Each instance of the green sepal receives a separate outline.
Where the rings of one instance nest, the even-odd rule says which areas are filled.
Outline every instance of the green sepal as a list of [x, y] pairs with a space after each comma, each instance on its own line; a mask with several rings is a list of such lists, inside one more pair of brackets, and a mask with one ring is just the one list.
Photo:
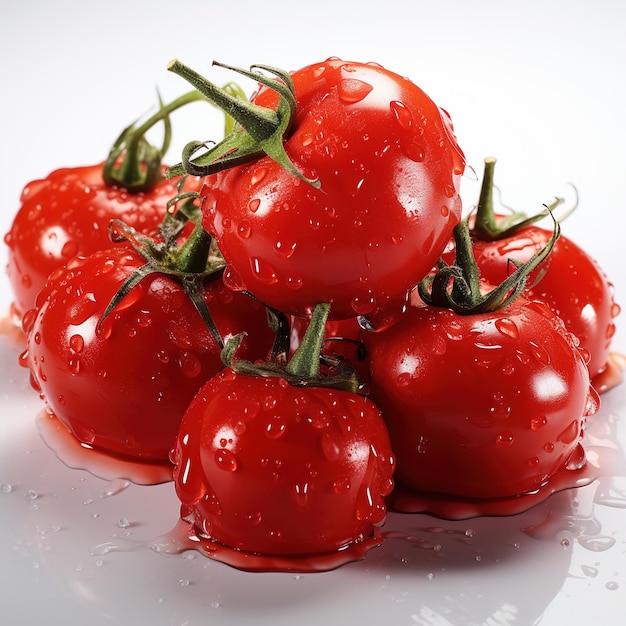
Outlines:
[[[276, 110], [269, 109], [232, 95], [176, 59], [168, 64], [168, 69], [188, 81], [211, 102], [234, 120], [233, 129], [225, 138], [210, 148], [206, 142], [192, 141], [184, 148], [181, 163], [170, 167], [166, 173], [169, 178], [186, 172], [198, 176], [206, 176], [265, 155], [272, 159], [296, 177], [316, 188], [320, 187], [320, 180], [307, 178], [295, 165], [286, 153], [284, 145], [295, 121], [296, 103], [293, 83], [288, 73], [279, 69], [262, 65], [255, 65], [248, 70], [214, 62], [217, 66], [229, 69], [254, 80], [278, 93], [279, 98]], [[259, 72], [253, 72], [253, 67], [273, 73], [276, 78], [270, 78]], [[201, 156], [194, 156], [202, 149], [207, 150]]]

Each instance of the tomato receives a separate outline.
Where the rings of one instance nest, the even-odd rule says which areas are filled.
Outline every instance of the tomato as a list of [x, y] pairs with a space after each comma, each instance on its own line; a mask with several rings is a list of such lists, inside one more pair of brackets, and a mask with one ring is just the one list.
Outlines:
[[566, 331], [561, 320], [544, 304], [519, 298], [501, 310], [473, 315], [460, 315], [449, 309], [426, 306], [409, 308], [401, 321], [383, 332], [365, 334], [370, 355], [372, 400], [380, 407], [388, 427], [397, 463], [396, 482], [417, 490], [471, 498], [505, 498], [528, 493], [540, 488], [558, 471], [566, 467], [579, 467], [584, 461], [584, 452], [580, 444], [587, 414], [597, 405], [585, 361], [572, 335]]
[[[614, 318], [619, 312], [619, 306], [615, 303], [612, 285], [598, 264], [587, 252], [565, 236], [561, 236], [555, 245], [542, 278], [535, 285], [531, 282], [525, 292], [527, 298], [540, 300], [548, 305], [564, 322], [566, 326], [580, 341], [581, 345], [589, 354], [589, 369], [592, 380], [602, 374], [607, 367], [612, 338], [615, 332]], [[473, 245], [478, 265], [483, 276], [489, 281], [495, 283], [503, 281], [513, 268], [512, 259], [523, 263], [545, 245], [551, 235], [550, 231], [536, 226], [528, 226], [501, 240], [489, 242], [475, 238]]]
[[132, 194], [121, 187], [112, 187], [103, 182], [103, 164], [60, 169], [51, 173], [44, 179], [30, 182], [22, 192], [21, 205], [5, 238], [9, 251], [8, 274], [14, 297], [13, 306], [15, 317], [19, 318], [32, 307], [49, 274], [65, 264], [76, 255], [86, 256], [95, 251], [110, 247], [111, 243], [108, 234], [108, 224], [113, 219], [120, 219], [147, 235], [156, 232], [165, 214], [168, 200], [177, 194], [176, 181], [161, 180], [150, 192]]
[[[621, 311], [614, 299], [613, 286], [597, 262], [582, 248], [564, 235], [556, 241], [547, 262], [529, 276], [525, 293], [527, 299], [537, 299], [547, 304], [564, 322], [569, 331], [577, 337], [582, 347], [589, 355], [588, 367], [593, 381], [598, 381], [598, 388], [609, 363], [610, 348], [615, 329], [614, 319]], [[492, 203], [493, 173], [496, 159], [485, 159], [485, 177], [475, 220], [471, 218], [474, 256], [480, 272], [484, 279], [497, 285], [515, 270], [515, 263], [525, 263], [550, 240], [552, 234], [550, 230], [532, 224], [514, 228], [502, 235], [498, 231], [501, 225], [511, 220], [511, 216], [494, 214]], [[454, 253], [453, 247], [444, 254], [444, 259], [449, 262]], [[492, 224], [485, 224], [485, 220], [491, 220]]]
[[[108, 226], [111, 220], [120, 220], [146, 234], [156, 233], [165, 215], [168, 201], [180, 193], [198, 191], [200, 183], [192, 178], [185, 179], [185, 189], [179, 189], [180, 177], [167, 181], [165, 174], [167, 167], [161, 163], [171, 138], [170, 113], [183, 106], [200, 99], [197, 90], [182, 95], [165, 105], [161, 102], [157, 112], [141, 124], [136, 122], [127, 127], [113, 144], [105, 161], [99, 164], [57, 169], [43, 179], [30, 181], [21, 193], [21, 205], [4, 240], [9, 249], [8, 275], [14, 298], [12, 305], [13, 317], [19, 322], [22, 315], [32, 307], [49, 274], [65, 264], [76, 255], [86, 256], [97, 250], [110, 247]], [[163, 123], [165, 128], [163, 144], [160, 148], [152, 146], [144, 135], [157, 123]]]
[[[183, 414], [191, 399], [204, 383], [222, 367], [219, 345], [177, 279], [161, 273], [151, 273], [131, 290], [100, 325], [104, 312], [124, 281], [146, 263], [144, 257], [125, 243], [110, 249], [98, 251], [87, 257], [74, 257], [67, 266], [56, 271], [38, 297], [37, 308], [26, 313], [24, 319], [28, 346], [21, 359], [23, 365], [30, 368], [33, 386], [40, 392], [49, 410], [86, 446], [141, 460], [167, 461]], [[272, 341], [264, 308], [250, 298], [226, 289], [219, 277], [205, 282], [202, 294], [223, 337], [246, 330], [250, 331], [241, 348], [252, 358], [264, 358]]]
[[[400, 299], [433, 267], [460, 216], [459, 180], [464, 168], [464, 157], [453, 135], [451, 120], [416, 84], [373, 63], [355, 63], [333, 58], [293, 72], [288, 78], [295, 88], [295, 115], [283, 146], [291, 167], [265, 155], [231, 167], [210, 176], [203, 190], [204, 227], [214, 236], [227, 262], [225, 281], [232, 289], [246, 289], [271, 307], [293, 315], [307, 316], [318, 302], [332, 302], [331, 317], [338, 319], [367, 314], [391, 300]], [[280, 101], [274, 85], [263, 84], [251, 104], [272, 112]]]
[[[365, 397], [346, 391], [329, 388], [295, 386], [278, 376], [242, 375], [227, 367], [203, 387], [184, 415], [176, 444], [174, 477], [182, 515], [192, 522], [198, 537], [209, 542], [208, 555], [219, 559], [219, 545], [231, 548], [235, 554], [297, 557], [341, 552], [367, 539], [386, 516], [385, 496], [391, 491], [394, 464], [387, 431], [377, 408]], [[264, 569], [273, 568], [265, 560]]]

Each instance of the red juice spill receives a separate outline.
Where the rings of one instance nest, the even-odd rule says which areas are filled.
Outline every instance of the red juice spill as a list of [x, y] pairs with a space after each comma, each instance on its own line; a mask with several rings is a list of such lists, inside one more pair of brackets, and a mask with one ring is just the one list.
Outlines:
[[115, 457], [109, 453], [85, 446], [78, 441], [72, 434], [57, 418], [46, 411], [42, 411], [37, 417], [36, 425], [42, 438], [45, 443], [65, 465], [73, 469], [80, 469], [85, 470], [96, 476], [107, 480], [126, 479], [138, 485], [153, 485], [172, 481], [172, 466], [168, 463], [145, 462]]

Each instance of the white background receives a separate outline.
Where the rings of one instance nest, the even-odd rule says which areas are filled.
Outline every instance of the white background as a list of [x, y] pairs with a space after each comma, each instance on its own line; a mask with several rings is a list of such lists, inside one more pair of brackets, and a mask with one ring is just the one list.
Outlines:
[[[8, 231], [23, 185], [59, 167], [96, 163], [104, 159], [113, 140], [125, 125], [154, 106], [157, 86], [167, 102], [188, 89], [186, 82], [165, 70], [169, 60], [176, 57], [219, 82], [231, 77], [211, 69], [212, 59], [242, 66], [261, 63], [292, 69], [332, 56], [361, 61], [374, 61], [411, 78], [452, 116], [460, 145], [479, 176], [484, 156], [497, 156], [496, 178], [506, 203], [530, 212], [576, 185], [580, 195], [580, 208], [564, 223], [562, 232], [587, 249], [600, 263], [615, 284], [618, 301], [626, 302], [626, 279], [624, 245], [626, 110], [626, 5], [620, 0], [495, 0], [275, 1], [109, 0], [105, 2], [0, 0], [0, 168], [0, 232]], [[594, 615], [604, 615], [597, 623], [620, 623], [616, 611], [626, 606], [625, 546], [623, 533], [602, 572], [608, 579], [590, 578], [576, 586], [563, 577], [544, 603], [521, 594], [517, 602], [490, 598], [490, 590], [509, 583], [525, 585], [526, 562], [512, 561], [491, 587], [489, 573], [480, 570], [487, 588], [464, 587], [466, 570], [449, 572], [450, 596], [446, 601], [445, 586], [437, 588], [443, 599], [436, 611], [424, 598], [430, 593], [424, 576], [391, 594], [392, 573], [378, 573], [380, 583], [371, 584], [366, 566], [306, 578], [293, 596], [293, 585], [284, 592], [288, 624], [316, 622], [382, 624], [383, 617], [363, 602], [350, 584], [362, 577], [369, 603], [379, 588], [382, 606], [393, 607], [397, 624], [583, 624]], [[143, 609], [130, 609], [131, 622], [116, 610], [116, 594], [97, 600], [107, 583], [102, 575], [85, 595], [54, 581], [54, 574], [31, 566], [33, 551], [15, 550], [16, 535], [0, 541], [0, 608], [12, 617], [7, 623], [71, 624], [89, 614], [107, 624], [137, 623]], [[280, 606], [271, 588], [273, 577], [250, 578], [218, 566], [221, 590], [231, 601], [215, 600], [212, 614], [200, 580], [183, 600], [172, 594], [169, 609], [178, 602], [188, 608], [158, 612], [156, 604], [145, 610], [155, 624], [230, 623], [277, 623]], [[184, 142], [220, 136], [221, 122], [218, 112], [200, 104], [173, 116], [175, 147], [168, 156], [173, 163]], [[121, 570], [132, 571], [140, 600], [161, 595], [149, 587], [167, 564], [160, 557], [150, 562], [148, 573], [122, 556], [106, 565], [117, 579]], [[19, 390], [19, 404], [11, 404], [11, 386], [5, 381], [7, 406], [37, 410], [23, 387], [23, 374], [10, 363], [1, 370]], [[466, 177], [463, 193], [467, 207], [477, 200], [478, 184]], [[619, 318], [615, 348], [626, 353], [626, 336]], [[0, 493], [0, 516], [18, 515], [22, 508], [5, 504]], [[0, 275], [0, 293], [5, 310], [10, 299], [5, 274]], [[248, 590], [256, 585], [269, 589], [265, 601]], [[619, 589], [608, 591], [605, 583], [618, 581]], [[201, 619], [194, 602], [206, 605]], [[349, 590], [343, 596], [335, 590], [344, 583]], [[129, 602], [128, 585], [119, 597]], [[0, 263], [6, 262], [6, 250], [0, 250]], [[305, 583], [319, 595], [308, 595]], [[525, 613], [524, 602], [535, 608]], [[329, 598], [319, 596], [334, 588]], [[528, 548], [537, 557], [542, 551]]]

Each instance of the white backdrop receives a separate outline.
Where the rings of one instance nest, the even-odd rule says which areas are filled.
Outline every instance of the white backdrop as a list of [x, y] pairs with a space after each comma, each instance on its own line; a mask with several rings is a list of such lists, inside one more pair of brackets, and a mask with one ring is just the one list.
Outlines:
[[[240, 66], [262, 63], [292, 69], [332, 56], [359, 61], [374, 61], [411, 78], [452, 115], [460, 146], [480, 177], [483, 157], [497, 156], [496, 178], [506, 203], [531, 212], [575, 184], [580, 194], [580, 208], [564, 223], [562, 232], [590, 251], [616, 285], [617, 300], [626, 303], [625, 245], [622, 241], [625, 211], [626, 147], [626, 4], [621, 0], [445, 0], [373, 0], [251, 1], [173, 0], [82, 2], [75, 0], [0, 0], [0, 167], [0, 232], [8, 231], [23, 185], [59, 167], [95, 163], [104, 159], [113, 140], [125, 125], [154, 106], [157, 86], [167, 101], [189, 89], [185, 82], [165, 69], [173, 56], [218, 81], [225, 76], [210, 68], [213, 59]], [[187, 121], [190, 111], [173, 116], [175, 141], [168, 160], [177, 161], [179, 148], [190, 139], [208, 139], [221, 133], [221, 115], [203, 105], [195, 105], [194, 119]], [[401, 624], [522, 624], [508, 607], [480, 619], [470, 612], [416, 616], [414, 605]], [[586, 596], [576, 598], [556, 595], [541, 624], [578, 623], [567, 611], [568, 601], [577, 606], [576, 615], [593, 614]], [[615, 550], [621, 551], [622, 569], [614, 566], [618, 588], [611, 596], [602, 583], [597, 606], [626, 607], [623, 534]], [[16, 615], [10, 624], [27, 623], [37, 612], [25, 597], [5, 597], [0, 587], [0, 609], [24, 606], [23, 621]], [[479, 184], [466, 177], [463, 190], [466, 207], [476, 201]], [[50, 608], [73, 603], [72, 596], [46, 591]], [[615, 347], [626, 353], [625, 319], [619, 319]], [[10, 298], [5, 273], [0, 273], [0, 302], [6, 310]], [[178, 612], [163, 624], [197, 623]], [[378, 624], [373, 613], [370, 621], [355, 612], [355, 623]], [[596, 602], [592, 581], [581, 587]], [[395, 603], [408, 602], [408, 593], [395, 596]], [[351, 611], [335, 614], [338, 619], [351, 619]], [[0, 249], [0, 264], [6, 262], [6, 249]], [[222, 612], [220, 624], [231, 624]], [[334, 624], [332, 614], [322, 618]]]

